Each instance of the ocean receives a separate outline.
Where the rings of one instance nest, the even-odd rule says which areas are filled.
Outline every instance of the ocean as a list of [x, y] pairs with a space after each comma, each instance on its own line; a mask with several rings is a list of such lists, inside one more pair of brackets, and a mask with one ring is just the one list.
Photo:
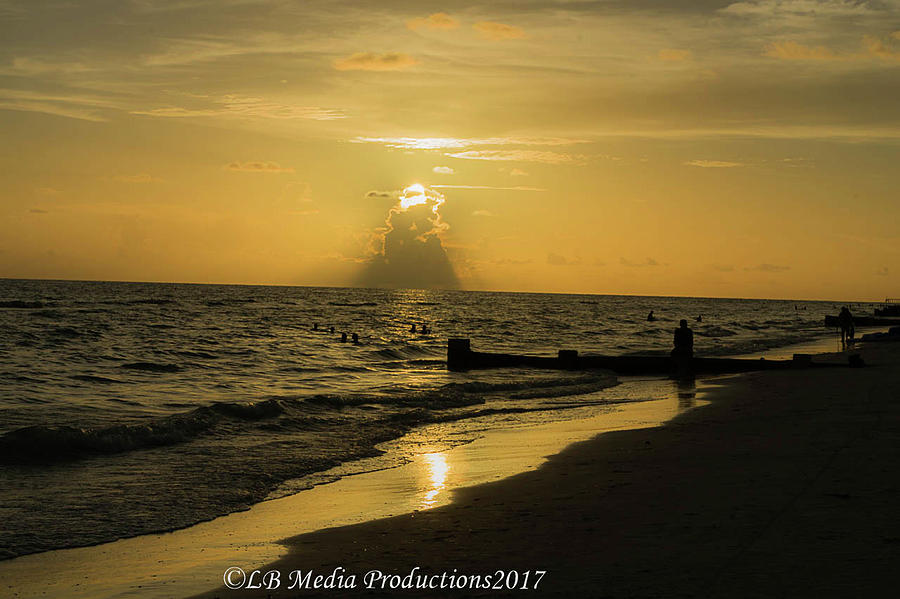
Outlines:
[[[410, 457], [380, 450], [379, 445], [429, 424], [429, 447], [447, 447], [471, 441], [481, 429], [594, 415], [624, 402], [653, 400], [659, 382], [625, 389], [611, 372], [550, 372], [510, 369], [457, 373], [445, 370], [446, 338], [469, 337], [475, 350], [554, 355], [559, 348], [606, 354], [667, 354], [679, 319], [690, 319], [697, 355], [747, 355], [835, 335], [821, 324], [823, 315], [836, 312], [833, 302], [296, 287], [0, 280], [0, 559], [184, 527], [354, 473], [355, 460], [380, 456], [380, 468], [399, 464]], [[359, 335], [359, 344], [340, 342], [341, 332]], [[412, 333], [426, 322], [430, 334]], [[646, 321], [650, 309], [659, 320]]]

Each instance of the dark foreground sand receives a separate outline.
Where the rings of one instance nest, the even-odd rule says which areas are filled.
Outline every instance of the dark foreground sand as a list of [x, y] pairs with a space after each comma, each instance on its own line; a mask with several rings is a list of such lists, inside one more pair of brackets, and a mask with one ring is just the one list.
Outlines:
[[[286, 575], [294, 569], [328, 575], [338, 566], [360, 577], [371, 568], [404, 575], [417, 566], [426, 573], [490, 574], [497, 570], [547, 570], [537, 591], [517, 591], [521, 595], [574, 597], [876, 597], [896, 594], [900, 559], [900, 343], [861, 349], [869, 368], [750, 374], [735, 378], [709, 396], [711, 404], [688, 412], [661, 428], [609, 433], [573, 446], [536, 471], [459, 492], [453, 504], [443, 508], [290, 538], [291, 555], [270, 566]], [[328, 590], [247, 592], [221, 589], [204, 597], [383, 596], [475, 596], [504, 594], [498, 591], [404, 591]]]

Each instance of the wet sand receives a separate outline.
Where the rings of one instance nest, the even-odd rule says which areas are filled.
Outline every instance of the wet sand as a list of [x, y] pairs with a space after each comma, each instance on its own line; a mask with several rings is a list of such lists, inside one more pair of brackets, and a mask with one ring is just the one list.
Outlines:
[[[362, 590], [363, 575], [372, 569], [405, 575], [417, 567], [426, 574], [488, 575], [498, 570], [547, 570], [537, 591], [515, 591], [542, 596], [641, 597], [824, 597], [875, 596], [894, 591], [894, 569], [900, 562], [900, 476], [900, 343], [860, 348], [868, 368], [756, 373], [735, 377], [703, 397], [712, 403], [685, 413], [659, 428], [607, 433], [569, 447], [538, 469], [500, 481], [457, 491], [452, 504], [432, 510], [302, 535], [288, 540], [289, 555], [265, 568], [280, 570], [284, 583], [280, 589], [255, 591], [220, 589], [202, 597], [387, 596], [475, 596], [504, 594], [495, 590]], [[339, 567], [356, 576], [357, 589], [286, 590], [290, 571], [299, 570], [325, 576]]]

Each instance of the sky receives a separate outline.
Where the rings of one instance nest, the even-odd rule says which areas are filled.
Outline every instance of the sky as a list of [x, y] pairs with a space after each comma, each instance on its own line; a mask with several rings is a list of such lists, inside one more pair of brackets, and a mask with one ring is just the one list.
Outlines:
[[503, 291], [868, 300], [900, 296], [900, 172], [900, 1], [810, 0], [528, 0], [477, 2], [298, 0], [0, 0], [0, 174], [0, 277], [348, 286], [443, 287]]

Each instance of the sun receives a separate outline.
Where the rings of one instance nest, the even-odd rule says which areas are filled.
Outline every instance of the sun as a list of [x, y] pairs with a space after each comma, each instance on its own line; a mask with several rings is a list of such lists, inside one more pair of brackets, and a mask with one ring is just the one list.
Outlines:
[[406, 210], [413, 206], [425, 204], [427, 200], [426, 190], [424, 186], [418, 183], [415, 183], [405, 188], [400, 197], [400, 206], [402, 210]]

